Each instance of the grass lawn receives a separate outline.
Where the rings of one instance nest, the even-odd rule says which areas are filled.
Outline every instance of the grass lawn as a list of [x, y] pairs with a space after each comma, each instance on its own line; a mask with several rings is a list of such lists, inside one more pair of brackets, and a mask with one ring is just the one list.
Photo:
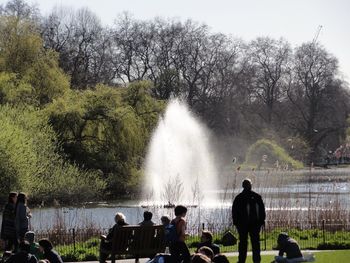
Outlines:
[[[330, 251], [320, 252], [314, 253], [316, 259], [315, 263], [341, 263], [350, 262], [350, 250], [338, 250], [336, 251]], [[265, 255], [261, 257], [263, 258], [262, 259], [261, 263], [270, 263], [274, 258], [274, 256], [270, 255]], [[237, 262], [237, 257], [231, 257], [229, 258], [230, 262], [235, 263]], [[249, 255], [246, 261], [247, 263], [252, 262], [252, 259]]]

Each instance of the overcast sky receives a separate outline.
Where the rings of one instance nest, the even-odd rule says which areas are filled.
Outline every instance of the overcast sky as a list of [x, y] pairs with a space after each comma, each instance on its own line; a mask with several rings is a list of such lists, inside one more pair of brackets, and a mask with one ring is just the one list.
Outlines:
[[[166, 18], [178, 18], [182, 20], [190, 19], [207, 24], [213, 32], [220, 32], [238, 37], [248, 41], [260, 36], [269, 36], [275, 38], [284, 37], [294, 46], [313, 39], [317, 31], [319, 25], [323, 25], [318, 40], [327, 50], [338, 58], [340, 65], [340, 69], [348, 81], [350, 80], [350, 0], [175, 0], [58, 0], [26, 0], [30, 3], [36, 3], [43, 14], [49, 13], [54, 6], [72, 7], [76, 9], [86, 7], [97, 14], [103, 24], [112, 25], [115, 18], [124, 11], [129, 11], [136, 19], [149, 19], [158, 16]], [[0, 0], [0, 4], [8, 1]]]

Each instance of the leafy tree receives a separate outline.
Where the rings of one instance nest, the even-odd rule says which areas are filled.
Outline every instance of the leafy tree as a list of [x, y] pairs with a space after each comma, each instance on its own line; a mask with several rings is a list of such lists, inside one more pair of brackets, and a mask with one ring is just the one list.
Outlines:
[[[51, 201], [55, 199], [67, 202], [77, 201], [78, 192], [80, 201], [95, 197], [104, 189], [104, 183], [95, 172], [77, 169], [78, 167], [65, 161], [60, 154], [60, 148], [54, 132], [51, 127], [47, 124], [47, 119], [41, 111], [26, 107], [14, 107], [6, 105], [0, 107], [0, 120], [2, 124], [2, 128], [0, 132], [0, 170], [3, 179], [0, 188], [6, 193], [11, 190], [18, 190], [27, 192], [34, 200], [41, 201]], [[90, 185], [94, 185], [93, 189]]]
[[50, 105], [47, 110], [52, 125], [59, 135], [65, 151], [69, 158], [80, 166], [101, 171], [108, 185], [107, 189], [111, 195], [118, 195], [135, 189], [140, 180], [142, 161], [150, 134], [157, 122], [159, 113], [162, 109], [162, 105], [150, 96], [151, 88], [149, 82], [131, 83], [128, 88], [117, 89], [104, 86], [97, 86], [95, 90], [77, 91], [70, 91]]

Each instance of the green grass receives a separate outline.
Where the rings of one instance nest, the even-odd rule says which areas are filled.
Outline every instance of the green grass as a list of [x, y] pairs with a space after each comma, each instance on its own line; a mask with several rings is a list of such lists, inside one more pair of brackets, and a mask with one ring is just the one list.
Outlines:
[[[339, 250], [335, 251], [326, 251], [318, 252], [314, 253], [316, 259], [315, 263], [342, 263], [349, 262], [350, 256], [350, 250]], [[274, 259], [274, 255], [264, 255], [263, 257], [262, 255], [262, 259], [261, 263], [269, 263]], [[229, 257], [230, 262], [235, 263], [237, 262], [237, 257]], [[252, 262], [252, 257], [248, 255], [246, 262]]]

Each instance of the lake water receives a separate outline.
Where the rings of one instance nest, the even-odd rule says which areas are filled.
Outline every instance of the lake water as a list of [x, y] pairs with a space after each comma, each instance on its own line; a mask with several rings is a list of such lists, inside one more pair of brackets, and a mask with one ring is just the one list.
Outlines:
[[[202, 193], [218, 196], [217, 200], [210, 203], [189, 207], [187, 218], [190, 225], [210, 224], [225, 225], [229, 224], [231, 219], [231, 208], [233, 197], [241, 191], [240, 183], [242, 179], [248, 176], [253, 179], [253, 190], [261, 194], [267, 209], [267, 216], [269, 220], [288, 217], [290, 219], [300, 220], [312, 217], [316, 219], [324, 218], [335, 219], [334, 217], [349, 217], [350, 207], [350, 169], [340, 169], [336, 169], [295, 172], [280, 171], [276, 172], [238, 172], [226, 181], [222, 180], [221, 189], [210, 193]], [[113, 219], [116, 212], [123, 212], [130, 224], [136, 224], [142, 221], [143, 213], [146, 209], [152, 211], [154, 215], [154, 221], [160, 223], [160, 216], [165, 215], [174, 216], [173, 209], [151, 206], [147, 208], [140, 207], [145, 203], [140, 200], [105, 202], [85, 204], [79, 207], [48, 207], [31, 209], [33, 216], [31, 220], [31, 227], [35, 230], [51, 229], [55, 226], [63, 226], [67, 228], [75, 228], [91, 226], [101, 228], [108, 228], [114, 223]]]

